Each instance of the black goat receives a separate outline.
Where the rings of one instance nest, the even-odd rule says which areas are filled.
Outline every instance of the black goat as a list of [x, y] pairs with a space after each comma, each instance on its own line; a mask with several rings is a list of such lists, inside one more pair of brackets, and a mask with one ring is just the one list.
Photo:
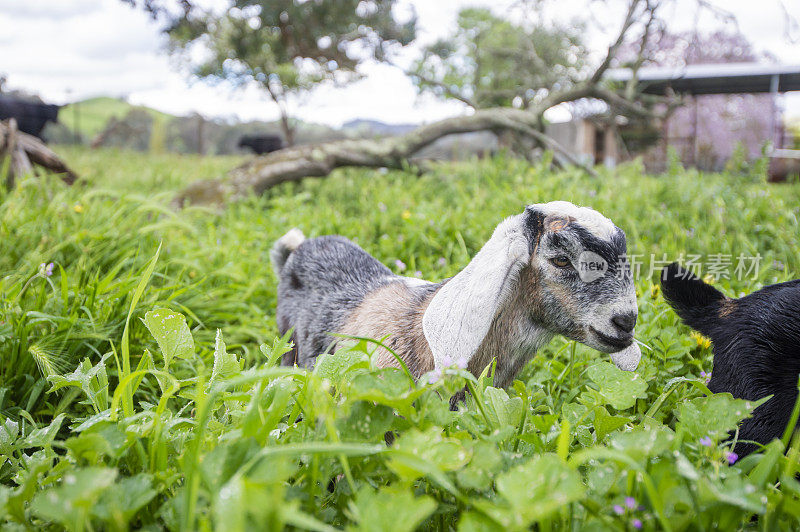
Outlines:
[[10, 96], [0, 95], [0, 120], [5, 120], [13, 117], [16, 120], [18, 129], [23, 132], [37, 137], [41, 139], [41, 134], [44, 127], [48, 121], [57, 122], [60, 107], [56, 105], [33, 102]]
[[240, 138], [238, 145], [239, 148], [248, 147], [255, 153], [259, 155], [273, 152], [282, 149], [283, 145], [283, 142], [280, 136], [274, 135], [245, 135]]
[[[713, 341], [714, 363], [709, 389], [715, 393], [727, 392], [740, 399], [757, 400], [772, 395], [771, 399], [754, 410], [752, 417], [741, 422], [738, 440], [750, 440], [763, 444], [781, 436], [790, 420], [791, 414], [797, 395], [798, 376], [800, 372], [800, 280], [771, 285], [739, 299], [729, 298], [674, 262], [663, 270], [661, 280], [664, 297], [684, 322]], [[741, 443], [736, 445], [736, 452], [740, 455], [748, 454], [757, 448], [754, 444]]]

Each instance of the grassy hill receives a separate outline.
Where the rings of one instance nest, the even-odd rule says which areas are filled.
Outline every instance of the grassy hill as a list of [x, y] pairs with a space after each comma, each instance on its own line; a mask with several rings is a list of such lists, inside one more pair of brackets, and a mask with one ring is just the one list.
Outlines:
[[109, 97], [96, 97], [69, 104], [62, 108], [59, 114], [59, 121], [72, 130], [75, 126], [77, 120], [79, 132], [89, 140], [101, 131], [112, 117], [121, 118], [128, 114], [131, 110], [136, 108], [143, 109], [149, 113], [157, 120], [167, 120], [175, 117], [174, 116], [146, 107], [133, 105], [121, 99]]
[[[162, 138], [150, 139], [151, 147], [162, 145], [167, 123], [179, 117], [144, 106], [133, 105], [121, 99], [110, 97], [96, 97], [64, 106], [59, 113], [59, 121], [70, 131], [74, 130], [77, 121], [79, 131], [84, 138], [89, 141], [102, 131], [112, 117], [121, 119], [134, 109], [144, 110], [155, 119], [154, 135]], [[257, 120], [231, 124], [222, 120], [216, 120], [207, 117], [204, 133], [206, 149], [213, 153], [230, 153], [235, 151], [235, 142], [242, 134], [281, 134], [279, 121], [261, 121]], [[296, 120], [296, 138], [298, 143], [312, 143], [338, 139], [346, 136], [348, 132], [339, 131], [325, 125]]]
[[[112, 117], [120, 119], [124, 117], [133, 109], [142, 109], [155, 118], [154, 134], [163, 137], [167, 123], [178, 117], [144, 106], [133, 105], [120, 98], [101, 96], [80, 101], [64, 106], [59, 113], [59, 122], [71, 131], [75, 130], [76, 122], [78, 130], [85, 140], [90, 141], [103, 130]], [[301, 144], [327, 141], [350, 137], [403, 134], [417, 126], [412, 124], [388, 124], [378, 121], [361, 119], [349, 121], [340, 130], [322, 124], [295, 119], [296, 141]], [[237, 139], [244, 134], [282, 134], [279, 122], [257, 120], [232, 124], [222, 121], [210, 119], [206, 124], [205, 139], [206, 149], [213, 153], [230, 153], [235, 150], [229, 139]], [[151, 138], [151, 147], [163, 144], [162, 140]], [[50, 141], [57, 143], [66, 141], [51, 138]], [[233, 128], [234, 133], [226, 135]]]

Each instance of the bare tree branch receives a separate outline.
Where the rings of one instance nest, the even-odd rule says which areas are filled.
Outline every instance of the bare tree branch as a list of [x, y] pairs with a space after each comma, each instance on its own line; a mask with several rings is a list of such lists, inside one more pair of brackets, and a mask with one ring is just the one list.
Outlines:
[[783, 13], [785, 22], [784, 33], [784, 37], [787, 42], [794, 44], [800, 42], [800, 21], [790, 13], [783, 0], [779, 0], [779, 4]]
[[616, 56], [618, 49], [623, 43], [631, 27], [637, 21], [637, 10], [644, 0], [630, 0], [626, 15], [620, 30], [616, 39], [609, 47], [605, 57], [589, 79], [587, 83], [594, 84], [599, 82], [610, 66], [611, 62]]
[[450, 87], [445, 84], [432, 79], [418, 72], [413, 72], [405, 71], [406, 75], [416, 78], [428, 85], [440, 89], [448, 96], [464, 103], [474, 109], [478, 107], [471, 99], [457, 91], [455, 91]]
[[738, 30], [738, 21], [735, 15], [729, 10], [722, 8], [707, 0], [696, 0], [698, 8], [707, 10], [715, 17], [723, 22], [733, 24]]
[[638, 83], [638, 71], [647, 59], [646, 49], [650, 43], [650, 34], [657, 22], [656, 13], [661, 4], [660, 0], [647, 0], [646, 10], [647, 14], [647, 22], [645, 23], [637, 56], [631, 66], [632, 75], [626, 84], [624, 92], [626, 98], [633, 99]]

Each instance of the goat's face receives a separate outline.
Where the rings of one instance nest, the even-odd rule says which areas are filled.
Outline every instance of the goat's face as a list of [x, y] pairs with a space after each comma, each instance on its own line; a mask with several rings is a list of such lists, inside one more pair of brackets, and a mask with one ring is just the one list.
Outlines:
[[526, 318], [517, 332], [532, 344], [547, 335], [560, 334], [611, 354], [612, 361], [621, 369], [632, 370], [637, 367], [641, 354], [633, 340], [633, 332], [637, 316], [635, 291], [625, 256], [626, 244], [624, 233], [609, 220], [592, 209], [578, 207], [566, 202], [529, 205], [522, 214], [510, 217], [499, 224], [491, 237], [467, 266], [438, 290], [428, 305], [423, 317], [423, 329], [437, 367], [447, 366], [448, 362], [463, 357], [470, 360], [486, 337], [494, 320], [503, 312]]
[[631, 346], [638, 312], [635, 291], [626, 255], [626, 240], [624, 232], [601, 214], [589, 208], [579, 208], [568, 202], [553, 202], [528, 206], [526, 210], [526, 225], [530, 247], [529, 267], [522, 270], [520, 278], [532, 319], [552, 331], [604, 352], [613, 353], [621, 351]]

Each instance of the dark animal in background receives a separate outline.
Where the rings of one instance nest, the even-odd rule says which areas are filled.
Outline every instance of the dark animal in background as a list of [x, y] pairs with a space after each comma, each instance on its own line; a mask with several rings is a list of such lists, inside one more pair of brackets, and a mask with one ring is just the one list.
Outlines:
[[[750, 440], [765, 444], [782, 435], [789, 421], [797, 395], [798, 376], [800, 372], [800, 280], [771, 285], [740, 299], [729, 298], [674, 262], [662, 271], [662, 289], [665, 298], [685, 324], [710, 338], [713, 343], [714, 361], [712, 375], [707, 387], [714, 393], [727, 392], [740, 399], [757, 400], [773, 394], [771, 399], [754, 410], [752, 417], [741, 422], [738, 440]], [[738, 443], [735, 451], [740, 455], [747, 454], [758, 448], [755, 444]]]
[[57, 122], [60, 106], [29, 101], [11, 96], [0, 95], [0, 120], [6, 120], [12, 118], [16, 120], [18, 129], [23, 132], [37, 137], [42, 139], [41, 134], [47, 122]]
[[283, 142], [280, 136], [274, 135], [244, 135], [239, 139], [238, 147], [242, 148], [246, 147], [251, 149], [255, 153], [260, 155], [280, 150], [283, 146]]

